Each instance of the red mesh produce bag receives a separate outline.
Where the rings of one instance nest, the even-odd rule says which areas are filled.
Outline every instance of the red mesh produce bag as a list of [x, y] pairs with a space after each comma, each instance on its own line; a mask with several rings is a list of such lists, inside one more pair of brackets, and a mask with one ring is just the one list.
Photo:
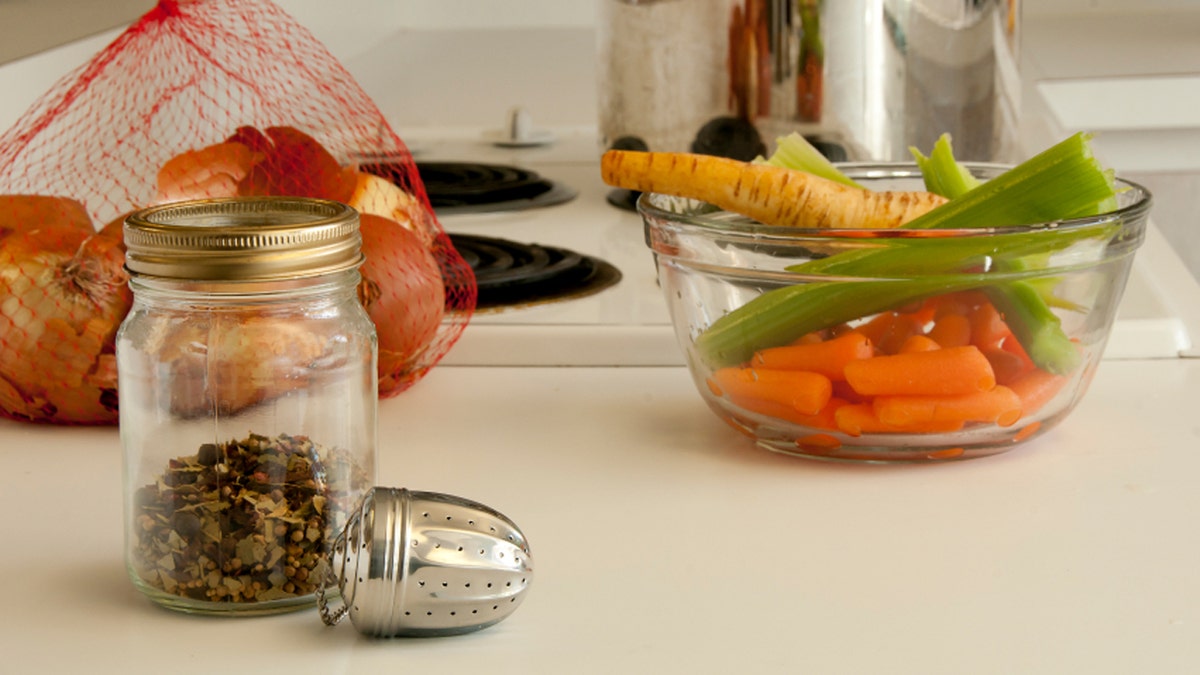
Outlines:
[[[380, 340], [380, 396], [395, 395], [420, 379], [453, 346], [474, 310], [476, 290], [473, 274], [434, 217], [411, 154], [364, 91], [315, 37], [274, 4], [264, 0], [164, 0], [93, 58], [55, 84], [0, 139], [0, 413], [14, 419], [67, 424], [110, 424], [118, 420], [114, 334], [131, 301], [122, 264], [121, 223], [128, 212], [161, 202], [204, 197], [275, 194], [320, 197], [349, 203], [361, 211], [365, 258], [360, 296], [377, 326]], [[386, 180], [356, 170], [356, 160], [384, 156], [401, 167]]]

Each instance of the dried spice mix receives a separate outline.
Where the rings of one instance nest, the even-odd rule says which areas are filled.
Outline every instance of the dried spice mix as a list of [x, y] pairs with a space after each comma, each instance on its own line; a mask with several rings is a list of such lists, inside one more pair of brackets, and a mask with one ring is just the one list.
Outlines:
[[283, 434], [272, 438], [252, 433], [242, 440], [201, 444], [196, 454], [171, 459], [156, 483], [139, 488], [133, 497], [130, 565], [139, 580], [151, 589], [193, 600], [232, 603], [251, 603], [304, 598], [314, 592], [318, 579], [314, 572], [357, 497], [368, 485], [367, 475], [344, 450], [323, 448], [306, 437]]

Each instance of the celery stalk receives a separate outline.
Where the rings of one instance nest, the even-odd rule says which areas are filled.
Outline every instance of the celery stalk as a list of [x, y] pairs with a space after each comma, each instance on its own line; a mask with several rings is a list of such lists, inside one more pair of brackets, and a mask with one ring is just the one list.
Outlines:
[[[1078, 350], [1061, 328], [1061, 321], [1051, 310], [1045, 298], [1031, 282], [1019, 280], [983, 287], [983, 291], [1002, 314], [1017, 340], [1038, 366], [1057, 375], [1072, 372], [1081, 359]], [[950, 199], [959, 199], [982, 183], [954, 158], [949, 135], [942, 135], [935, 144], [927, 159], [915, 148], [910, 149], [922, 172], [927, 189]]]
[[777, 148], [770, 158], [756, 160], [765, 164], [802, 171], [853, 187], [862, 187], [842, 172], [800, 134], [793, 132], [787, 136], [776, 139]]
[[1036, 365], [1045, 370], [1059, 375], [1071, 373], [1082, 359], [1079, 350], [1062, 329], [1060, 319], [1052, 311], [1035, 286], [1027, 281], [1013, 281], [992, 286], [984, 286], [982, 290], [1001, 314], [1016, 338]]
[[[701, 359], [713, 366], [742, 362], [758, 349], [781, 344], [806, 333], [905, 304], [921, 297], [985, 286], [1027, 352], [1037, 365], [1053, 372], [1069, 372], [1080, 358], [1042, 297], [1027, 283], [1004, 279], [1004, 274], [969, 274], [960, 272], [982, 265], [996, 253], [994, 236], [914, 241], [911, 246], [891, 240], [888, 248], [856, 250], [788, 268], [796, 274], [837, 275], [880, 279], [879, 283], [822, 281], [772, 290], [715, 321], [695, 342]], [[1077, 134], [999, 176], [961, 194], [904, 227], [962, 229], [996, 227], [1021, 223], [1048, 222], [1095, 213], [1113, 198], [1112, 177], [1094, 160], [1085, 134]], [[1004, 237], [1006, 257], [1066, 247], [1084, 237], [1107, 236], [1109, 226], [1081, 230]], [[932, 164], [946, 170], [954, 160], [949, 152], [931, 157]], [[888, 275], [918, 274], [933, 276], [888, 280]], [[947, 184], [964, 185], [962, 179]]]
[[931, 295], [972, 289], [994, 282], [994, 276], [985, 274], [953, 274], [909, 280], [880, 281], [870, 283], [818, 282], [781, 288], [761, 295], [740, 308], [722, 317], [696, 339], [695, 346], [703, 361], [714, 367], [745, 362], [761, 347], [788, 343], [810, 332], [896, 307]]
[[915, 147], [909, 149], [920, 169], [928, 191], [950, 198], [956, 198], [980, 185], [981, 181], [955, 160], [949, 135], [944, 133], [935, 143], [928, 158]]
[[[763, 347], [784, 344], [812, 332], [934, 295], [978, 288], [988, 289], [1026, 282], [1004, 281], [1004, 273], [962, 273], [963, 269], [986, 268], [998, 245], [994, 237], [893, 240], [890, 248], [851, 251], [791, 267], [789, 271], [818, 275], [820, 279], [842, 275], [868, 278], [864, 270], [877, 281], [818, 281], [768, 291], [720, 318], [696, 338], [695, 346], [703, 361], [715, 367], [743, 362]], [[1007, 253], [1040, 252], [1065, 248], [1083, 240], [1110, 236], [1115, 226], [1105, 225], [1052, 234], [1032, 233], [1005, 235], [1004, 247]], [[1054, 336], [1043, 337], [1044, 326], [1058, 327], [1058, 320], [1042, 302], [1039, 307], [1011, 314], [1018, 320], [1028, 320], [1031, 327], [1027, 333], [1034, 350], [1055, 362], [1067, 363], [1078, 355], [1067, 339], [1068, 354]], [[1013, 304], [1035, 304], [1024, 294], [1014, 303], [1001, 303], [1006, 308]], [[1019, 333], [1017, 338], [1029, 349]]]
[[803, 274], [867, 278], [863, 272], [868, 269], [871, 277], [882, 279], [919, 274], [945, 274], [978, 268], [993, 268], [995, 256], [1001, 254], [1010, 259], [1059, 251], [1084, 240], [1111, 236], [1116, 228], [1108, 223], [1094, 226], [1050, 233], [1034, 232], [974, 237], [890, 240], [886, 248], [851, 251], [787, 267], [788, 272]]
[[907, 223], [904, 227], [910, 229], [952, 228], [957, 229], [996, 227], [1047, 222], [1097, 214], [1099, 206], [1114, 195], [1113, 176], [1102, 169], [1090, 150], [1089, 134], [1077, 133], [1028, 160], [971, 190], [951, 199], [948, 203]]

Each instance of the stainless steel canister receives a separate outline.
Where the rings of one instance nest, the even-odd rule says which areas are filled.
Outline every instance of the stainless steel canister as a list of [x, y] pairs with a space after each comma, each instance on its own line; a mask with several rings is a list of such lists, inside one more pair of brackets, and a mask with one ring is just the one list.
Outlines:
[[747, 159], [772, 149], [774, 138], [796, 130], [837, 153], [835, 159], [895, 161], [910, 159], [909, 146], [927, 150], [941, 133], [950, 133], [959, 159], [978, 161], [1015, 161], [1020, 104], [1018, 57], [1021, 0], [600, 0], [598, 37], [599, 125], [602, 145], [668, 151], [696, 151]]
[[[532, 557], [526, 537], [511, 519], [484, 504], [448, 494], [377, 487], [368, 492], [337, 539], [317, 597], [322, 620], [332, 626], [348, 615], [359, 632], [376, 637], [456, 635], [486, 628], [510, 616], [522, 601], [533, 577]], [[336, 590], [342, 598], [336, 610], [326, 599], [326, 590]]]
[[892, 161], [911, 160], [910, 145], [926, 151], [943, 132], [951, 135], [957, 157], [962, 160], [1011, 162], [1017, 160], [1020, 89], [1018, 65], [1020, 14], [1019, 0], [824, 0], [820, 3], [820, 24], [823, 65], [823, 98], [814, 122], [845, 141], [859, 159]]

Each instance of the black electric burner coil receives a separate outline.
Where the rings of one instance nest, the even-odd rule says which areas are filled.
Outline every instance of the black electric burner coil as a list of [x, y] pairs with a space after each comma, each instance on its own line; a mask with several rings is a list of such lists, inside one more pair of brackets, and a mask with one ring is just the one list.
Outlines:
[[478, 292], [476, 308], [482, 310], [525, 305], [586, 296], [614, 285], [621, 279], [621, 271], [605, 261], [561, 248], [515, 242], [500, 238], [451, 233], [449, 237], [457, 250], [474, 271]]
[[[578, 195], [576, 191], [560, 183], [552, 181], [529, 169], [513, 166], [472, 162], [418, 161], [416, 167], [432, 207], [437, 214], [474, 213], [512, 211], [564, 203]], [[358, 169], [399, 183], [404, 174], [402, 166], [387, 162], [361, 164]]]

